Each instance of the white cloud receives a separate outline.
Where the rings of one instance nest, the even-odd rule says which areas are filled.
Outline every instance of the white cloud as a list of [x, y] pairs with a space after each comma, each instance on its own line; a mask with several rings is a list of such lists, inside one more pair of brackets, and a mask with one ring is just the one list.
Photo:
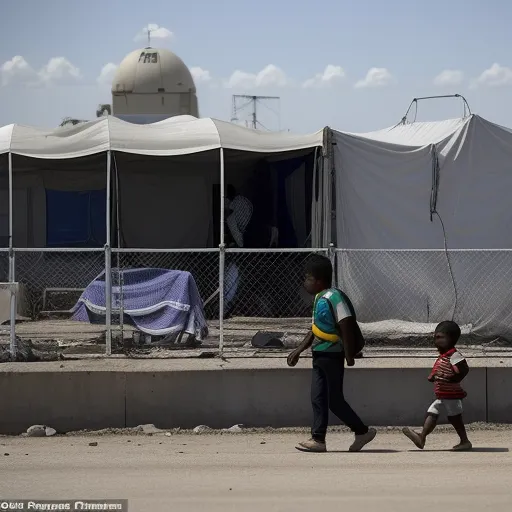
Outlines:
[[137, 34], [134, 39], [135, 42], [146, 41], [147, 43], [148, 37], [148, 31], [150, 31], [150, 40], [167, 40], [173, 38], [173, 33], [169, 29], [160, 26], [156, 24], [150, 23], [140, 30]]
[[103, 66], [98, 77], [97, 78], [97, 82], [101, 85], [111, 85], [113, 81], [115, 73], [119, 65], [110, 62]]
[[64, 57], [53, 57], [48, 62], [41, 70], [39, 74], [41, 81], [46, 84], [65, 83], [72, 81], [73, 82], [79, 80], [81, 76], [80, 70]]
[[7, 85], [11, 83], [26, 84], [37, 82], [38, 77], [36, 72], [22, 56], [15, 56], [10, 60], [5, 62], [0, 68], [0, 74], [2, 85]]
[[285, 73], [279, 68], [272, 64], [270, 64], [256, 74], [246, 72], [238, 70], [234, 72], [224, 85], [228, 88], [244, 88], [249, 89], [273, 86], [284, 87], [289, 83]]
[[463, 82], [464, 78], [464, 73], [459, 70], [445, 70], [435, 77], [434, 81], [434, 85], [439, 86], [454, 86], [459, 85]]
[[190, 70], [195, 82], [208, 82], [212, 80], [211, 73], [207, 70], [205, 70], [200, 67], [191, 67]]
[[478, 78], [473, 81], [472, 86], [474, 88], [480, 86], [486, 86], [495, 87], [508, 85], [512, 85], [512, 69], [507, 67], [502, 66], [498, 63], [494, 63], [491, 67], [484, 71]]
[[367, 88], [384, 87], [389, 85], [393, 83], [394, 79], [391, 73], [385, 68], [374, 68], [369, 69], [367, 73], [365, 78], [359, 81], [355, 84], [355, 88]]
[[345, 77], [345, 73], [343, 69], [339, 66], [329, 64], [322, 73], [317, 73], [313, 78], [306, 80], [303, 84], [303, 88], [319, 88], [329, 86], [339, 82]]
[[48, 62], [40, 71], [36, 72], [32, 66], [21, 56], [15, 56], [0, 67], [0, 72], [3, 85], [13, 84], [33, 86], [55, 84], [60, 84], [72, 81], [75, 82], [81, 78], [80, 70], [64, 57], [53, 57]]

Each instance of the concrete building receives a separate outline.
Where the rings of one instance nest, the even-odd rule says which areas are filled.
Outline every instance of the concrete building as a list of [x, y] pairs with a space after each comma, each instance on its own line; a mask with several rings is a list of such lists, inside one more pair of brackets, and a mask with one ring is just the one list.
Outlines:
[[148, 47], [134, 51], [127, 55], [118, 67], [112, 86], [112, 114], [118, 117], [129, 119], [133, 116], [142, 117], [146, 116], [162, 118], [166, 118], [178, 115], [188, 115], [199, 116], [195, 84], [190, 71], [183, 61], [169, 50]]

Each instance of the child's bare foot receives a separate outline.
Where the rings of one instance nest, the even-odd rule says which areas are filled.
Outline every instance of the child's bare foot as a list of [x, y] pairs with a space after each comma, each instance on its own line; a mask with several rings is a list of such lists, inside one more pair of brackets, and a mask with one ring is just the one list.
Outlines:
[[463, 442], [462, 442], [453, 447], [453, 451], [468, 451], [472, 450], [472, 443], [468, 440]]
[[424, 449], [425, 443], [421, 438], [421, 437], [418, 433], [407, 427], [404, 427], [402, 431], [404, 435], [410, 439], [415, 445], [416, 447], [420, 449]]

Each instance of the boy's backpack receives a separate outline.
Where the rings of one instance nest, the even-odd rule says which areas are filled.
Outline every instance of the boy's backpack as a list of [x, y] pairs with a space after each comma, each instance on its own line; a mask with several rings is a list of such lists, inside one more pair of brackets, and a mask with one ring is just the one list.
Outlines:
[[[355, 310], [348, 296], [341, 290], [337, 288], [332, 288], [339, 293], [347, 304], [350, 310], [351, 314], [354, 318], [356, 326], [356, 345], [354, 348], [354, 357], [357, 358], [362, 357], [362, 352], [364, 348], [366, 343], [363, 335], [357, 322], [357, 318]], [[336, 315], [333, 304], [329, 298], [327, 298], [327, 302], [330, 310], [333, 317], [334, 323], [341, 340], [342, 338], [341, 331], [338, 324]]]

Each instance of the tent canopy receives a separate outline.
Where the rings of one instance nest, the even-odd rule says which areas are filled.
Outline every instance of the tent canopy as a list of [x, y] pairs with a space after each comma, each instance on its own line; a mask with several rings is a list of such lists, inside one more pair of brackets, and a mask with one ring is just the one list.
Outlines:
[[10, 152], [14, 154], [40, 159], [61, 159], [78, 158], [111, 150], [135, 154], [157, 156], [171, 156], [189, 154], [223, 148], [258, 153], [275, 153], [300, 150], [323, 146], [324, 130], [308, 135], [294, 135], [287, 133], [266, 132], [253, 130], [230, 123], [209, 118], [198, 119], [191, 116], [178, 116], [151, 124], [140, 125], [127, 122], [112, 116], [108, 116], [77, 125], [48, 130], [20, 125], [10, 125], [0, 128], [0, 154]]
[[[127, 247], [152, 248], [188, 248], [217, 246], [220, 206], [220, 148], [224, 149], [224, 172], [226, 184], [232, 184], [254, 203], [262, 196], [273, 205], [260, 205], [258, 211], [270, 212], [266, 217], [276, 217], [279, 204], [280, 218], [287, 220], [287, 232], [297, 234], [288, 244], [321, 243], [317, 238], [325, 229], [318, 221], [324, 208], [322, 166], [313, 171], [315, 153], [320, 161], [323, 153], [314, 151], [324, 145], [324, 129], [310, 135], [295, 135], [257, 131], [218, 120], [179, 116], [145, 125], [134, 124], [111, 116], [76, 125], [47, 130], [17, 125], [0, 128], [0, 165], [7, 180], [7, 152], [13, 153], [13, 196], [14, 224], [13, 243], [18, 247], [45, 247], [57, 238], [50, 234], [57, 231], [81, 233], [74, 238], [101, 246], [105, 235], [100, 217], [105, 216], [104, 207], [96, 206], [106, 201], [107, 173], [105, 151], [112, 150], [113, 202], [121, 204], [111, 212], [111, 218], [118, 213], [123, 239]], [[2, 215], [8, 217], [8, 183], [5, 179], [0, 188], [1, 197], [5, 198]], [[160, 229], [163, 221], [180, 218], [171, 229]], [[74, 223], [56, 228], [55, 221], [65, 218]], [[61, 213], [72, 206], [76, 212], [67, 216]], [[262, 184], [262, 166], [270, 171]], [[313, 199], [313, 189], [321, 191]], [[7, 229], [4, 221], [1, 237]], [[308, 232], [313, 238], [307, 242]], [[309, 219], [314, 219], [311, 229]]]
[[[512, 210], [509, 206], [508, 194], [512, 187], [512, 132], [473, 114], [467, 118], [439, 122], [406, 124], [379, 131], [362, 134], [334, 132], [335, 145], [335, 164], [337, 175], [337, 228], [338, 246], [353, 249], [443, 249], [446, 240], [451, 249], [490, 248], [512, 248]], [[431, 201], [445, 224], [446, 234], [436, 215], [431, 221]]]

